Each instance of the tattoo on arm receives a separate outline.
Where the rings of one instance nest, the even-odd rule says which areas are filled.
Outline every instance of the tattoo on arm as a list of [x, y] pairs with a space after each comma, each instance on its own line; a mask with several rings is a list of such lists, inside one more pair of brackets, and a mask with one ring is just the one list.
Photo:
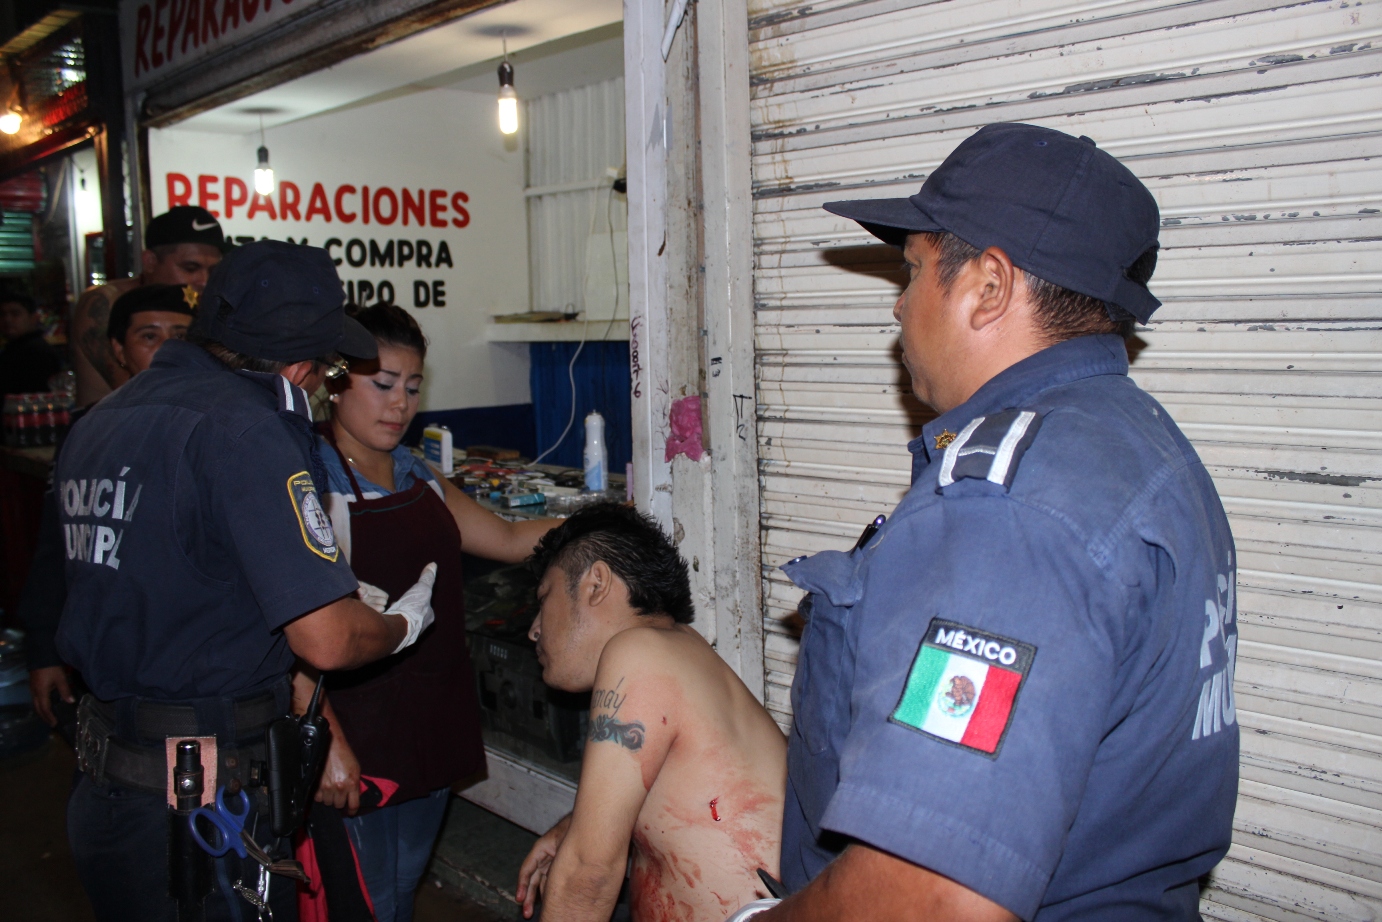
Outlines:
[[646, 728], [640, 721], [623, 722], [617, 719], [617, 713], [627, 696], [618, 692], [624, 678], [621, 678], [613, 689], [595, 689], [592, 695], [591, 710], [610, 709], [611, 713], [598, 715], [591, 718], [588, 735], [589, 742], [614, 742], [632, 751], [640, 750], [645, 742]]
[[96, 371], [110, 384], [114, 384], [113, 360], [107, 336], [107, 331], [111, 302], [100, 290], [91, 292], [79, 302], [75, 311], [77, 324], [81, 328], [76, 342]]

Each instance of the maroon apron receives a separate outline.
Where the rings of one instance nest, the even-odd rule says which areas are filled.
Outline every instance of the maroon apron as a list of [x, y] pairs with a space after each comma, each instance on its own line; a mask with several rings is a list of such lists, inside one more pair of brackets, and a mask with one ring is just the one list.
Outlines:
[[351, 567], [358, 579], [382, 589], [392, 602], [413, 585], [428, 562], [435, 561], [439, 567], [431, 599], [436, 621], [412, 646], [359, 669], [330, 673], [327, 680], [330, 701], [364, 775], [389, 779], [400, 785], [390, 805], [425, 795], [483, 770], [486, 765], [475, 680], [466, 642], [460, 531], [450, 510], [427, 481], [419, 479], [411, 488], [376, 499], [364, 499], [351, 467], [336, 448], [356, 498], [348, 504], [351, 530]]

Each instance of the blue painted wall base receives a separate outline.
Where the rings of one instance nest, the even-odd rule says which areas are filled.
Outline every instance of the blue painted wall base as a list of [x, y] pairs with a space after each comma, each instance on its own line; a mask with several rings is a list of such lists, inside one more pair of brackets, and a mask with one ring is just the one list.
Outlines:
[[520, 404], [418, 412], [402, 441], [409, 445], [418, 445], [423, 428], [434, 423], [444, 425], [452, 430], [454, 446], [462, 449], [470, 445], [488, 445], [516, 449], [526, 458], [535, 457], [537, 440], [534, 425], [534, 404]]

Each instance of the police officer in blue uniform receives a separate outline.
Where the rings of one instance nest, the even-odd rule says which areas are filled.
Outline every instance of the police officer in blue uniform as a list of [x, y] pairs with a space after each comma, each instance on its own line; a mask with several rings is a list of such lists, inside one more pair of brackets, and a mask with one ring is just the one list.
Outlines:
[[1238, 744], [1232, 686], [1237, 641], [1234, 545], [1220, 499], [1199, 457], [1164, 409], [1129, 379], [1124, 337], [1160, 305], [1146, 286], [1155, 263], [1159, 218], [1154, 198], [1132, 173], [1088, 139], [1029, 125], [996, 123], [973, 134], [907, 199], [840, 202], [824, 206], [903, 250], [911, 280], [894, 308], [915, 393], [939, 413], [912, 444], [912, 487], [884, 525], [851, 552], [826, 551], [782, 568], [809, 596], [796, 679], [782, 856], [784, 881], [795, 894], [754, 920], [1198, 920], [1198, 881], [1226, 854], [1236, 796]]
[[[213, 271], [187, 341], [166, 341], [149, 369], [94, 407], [70, 432], [55, 475], [65, 543], [68, 596], [58, 633], [58, 650], [93, 690], [80, 707], [78, 752], [81, 775], [69, 801], [68, 830], [78, 870], [99, 919], [171, 920], [178, 913], [169, 894], [168, 740], [215, 737], [217, 756], [205, 764], [207, 788], [239, 782], [256, 802], [245, 827], [260, 843], [281, 856], [287, 846], [269, 831], [264, 765], [266, 725], [290, 711], [295, 656], [318, 670], [354, 668], [409, 645], [432, 619], [427, 576], [383, 615], [356, 598], [358, 584], [340, 553], [317, 488], [326, 481], [311, 432], [305, 382], [318, 381], [339, 351], [368, 358], [376, 353], [373, 337], [344, 314], [342, 285], [325, 250], [263, 240], [234, 251]], [[216, 881], [204, 905], [206, 919], [256, 918], [252, 902], [233, 887], [258, 888], [257, 866], [232, 852], [215, 862]], [[293, 884], [284, 881], [268, 890], [276, 919], [296, 918]]]

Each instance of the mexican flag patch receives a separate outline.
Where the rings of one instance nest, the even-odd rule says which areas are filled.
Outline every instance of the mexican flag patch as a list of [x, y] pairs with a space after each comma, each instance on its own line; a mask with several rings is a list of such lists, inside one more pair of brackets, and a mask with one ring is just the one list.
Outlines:
[[1011, 721], [1016, 699], [1036, 653], [1035, 646], [938, 618], [932, 620], [911, 668], [899, 702], [890, 719], [897, 724], [996, 758]]

